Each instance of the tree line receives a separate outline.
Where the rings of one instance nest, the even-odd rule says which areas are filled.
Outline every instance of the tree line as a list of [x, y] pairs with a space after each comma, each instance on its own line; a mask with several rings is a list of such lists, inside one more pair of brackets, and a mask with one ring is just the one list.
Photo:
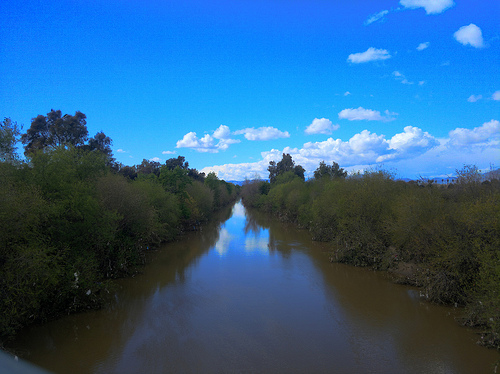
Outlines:
[[349, 175], [337, 164], [327, 165], [322, 161], [308, 182], [298, 173], [290, 155], [283, 154], [283, 161], [269, 165], [269, 182], [260, 180], [246, 181], [241, 192], [244, 204], [275, 215], [285, 221], [293, 222], [310, 231], [314, 240], [331, 242], [331, 260], [361, 266], [390, 271], [402, 282], [420, 286], [425, 297], [433, 302], [464, 306], [463, 324], [481, 328], [481, 343], [500, 349], [500, 183], [496, 178], [482, 183], [477, 166], [467, 165], [457, 171], [457, 183], [449, 186], [396, 181], [391, 173], [383, 170], [375, 170]]
[[[193, 230], [210, 218], [211, 214], [235, 200], [240, 187], [218, 179], [214, 172], [206, 175], [190, 167], [182, 155], [168, 160], [163, 164], [146, 160], [136, 166], [125, 166], [115, 161], [111, 150], [112, 140], [102, 132], [89, 138], [85, 114], [65, 115], [52, 109], [48, 114], [34, 117], [29, 128], [24, 134], [16, 123], [7, 118], [0, 124], [0, 340], [13, 335], [19, 328], [33, 322], [50, 319], [61, 314], [101, 306], [108, 279], [130, 274], [134, 267], [143, 263], [146, 251], [164, 242], [173, 240], [184, 231]], [[16, 144], [20, 140], [24, 147], [25, 160], [16, 153]]]

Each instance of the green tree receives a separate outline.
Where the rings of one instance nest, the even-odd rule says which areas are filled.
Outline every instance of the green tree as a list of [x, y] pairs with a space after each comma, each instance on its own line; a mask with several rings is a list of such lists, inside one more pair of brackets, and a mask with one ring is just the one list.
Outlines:
[[94, 137], [89, 139], [87, 148], [91, 151], [97, 151], [101, 152], [107, 156], [110, 161], [113, 161], [112, 154], [111, 146], [113, 141], [101, 131], [97, 133]]
[[147, 159], [143, 159], [143, 161], [138, 165], [136, 167], [137, 174], [148, 175], [153, 174], [159, 177], [161, 165], [159, 162], [146, 160]]
[[172, 158], [168, 159], [165, 163], [165, 167], [169, 170], [173, 170], [177, 167], [188, 170], [187, 169], [189, 168], [189, 163], [185, 161], [185, 157], [183, 156], [179, 156], [176, 158]]
[[62, 145], [66, 146], [68, 145], [79, 146], [84, 144], [88, 136], [88, 131], [86, 125], [86, 115], [78, 111], [73, 116], [66, 113], [63, 117], [60, 109], [56, 111], [52, 109], [46, 116], [40, 115], [32, 119], [31, 125], [25, 134], [22, 135], [21, 140], [25, 148], [25, 155], [29, 155], [36, 151], [49, 147], [54, 148]]
[[178, 166], [173, 169], [169, 169], [169, 166], [163, 165], [160, 169], [159, 181], [167, 191], [176, 194], [181, 194], [185, 193], [186, 186], [192, 183], [191, 179], [188, 175], [188, 171]]
[[269, 173], [269, 178], [271, 183], [276, 183], [278, 176], [288, 172], [292, 172], [303, 180], [306, 178], [304, 177], [305, 169], [300, 165], [295, 165], [291, 155], [283, 153], [282, 160], [277, 163], [274, 161], [270, 161], [268, 169]]
[[347, 172], [342, 168], [335, 162], [333, 162], [331, 166], [327, 165], [324, 161], [321, 161], [318, 167], [314, 172], [314, 176], [317, 180], [322, 178], [327, 177], [331, 179], [336, 178], [344, 178], [347, 176]]
[[3, 122], [0, 123], [0, 162], [11, 162], [17, 159], [16, 148], [16, 144], [18, 140], [18, 136], [20, 135], [20, 130], [16, 122], [14, 122], [9, 118], [4, 118]]

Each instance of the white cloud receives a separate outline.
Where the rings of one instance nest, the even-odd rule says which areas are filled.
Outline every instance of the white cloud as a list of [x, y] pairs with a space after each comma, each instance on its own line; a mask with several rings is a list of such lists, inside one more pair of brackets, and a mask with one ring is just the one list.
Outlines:
[[500, 90], [497, 90], [499, 91], [494, 92], [492, 96], [492, 99], [496, 101], [500, 101]]
[[272, 127], [261, 127], [256, 129], [254, 128], [248, 128], [241, 130], [235, 131], [234, 134], [237, 135], [243, 134], [247, 140], [256, 141], [263, 141], [281, 138], [287, 138], [291, 135], [286, 131], [283, 132], [276, 128]]
[[201, 138], [198, 138], [195, 132], [190, 132], [184, 135], [183, 139], [178, 141], [176, 144], [176, 148], [190, 148], [200, 152], [218, 153], [219, 151], [228, 149], [230, 144], [240, 143], [240, 140], [229, 138], [230, 132], [228, 127], [222, 124], [218, 129], [214, 131], [213, 136], [206, 134]]
[[347, 90], [344, 94], [344, 96], [348, 96], [352, 94], [348, 91]]
[[473, 103], [478, 101], [482, 99], [482, 95], [472, 95], [466, 100], [469, 102]]
[[429, 42], [423, 42], [425, 43], [420, 43], [417, 47], [416, 49], [419, 51], [420, 51], [424, 50], [428, 48], [430, 44]]
[[226, 139], [230, 137], [230, 130], [228, 126], [224, 125], [220, 125], [219, 128], [214, 131], [213, 137], [217, 139]]
[[459, 42], [464, 45], [470, 45], [476, 48], [481, 48], [485, 46], [483, 41], [482, 32], [480, 28], [474, 24], [471, 24], [467, 26], [463, 26], [457, 31], [453, 35], [455, 39]]
[[397, 115], [397, 113], [391, 113], [387, 110], [384, 112], [386, 116], [382, 116], [380, 112], [378, 111], [362, 108], [364, 107], [360, 107], [356, 109], [352, 108], [345, 109], [338, 113], [339, 119], [346, 119], [351, 121], [356, 120], [381, 121], [391, 121], [395, 119], [393, 116]]
[[421, 86], [425, 84], [425, 81], [419, 81], [418, 85], [420, 85]]
[[[227, 180], [242, 180], [246, 177], [250, 179], [257, 175], [267, 179], [268, 173], [267, 168], [271, 160], [280, 161], [283, 153], [289, 153], [295, 162], [303, 166], [306, 170], [306, 176], [311, 176], [322, 160], [328, 163], [334, 161], [348, 170], [373, 167], [383, 162], [385, 167], [396, 168], [403, 172], [407, 176], [416, 178], [420, 174], [426, 176], [443, 174], [443, 170], [450, 170], [451, 172], [465, 163], [476, 163], [480, 167], [480, 163], [487, 163], [498, 158], [498, 151], [500, 144], [500, 121], [492, 120], [476, 128], [472, 129], [457, 128], [449, 133], [449, 138], [439, 139], [417, 127], [406, 126], [403, 132], [394, 135], [388, 141], [383, 134], [378, 134], [365, 130], [353, 136], [347, 141], [332, 138], [319, 142], [307, 142], [300, 148], [294, 148], [286, 147], [282, 150], [274, 149], [260, 154], [262, 158], [259, 162], [219, 165], [205, 168], [201, 171], [207, 173], [211, 171], [216, 172], [219, 178]], [[467, 152], [463, 152], [463, 146], [467, 146]]]
[[408, 80], [403, 74], [398, 71], [394, 71], [393, 74], [396, 80], [400, 81], [403, 84], [411, 85], [415, 83], [413, 82]]
[[449, 132], [450, 142], [453, 146], [460, 145], [470, 145], [482, 145], [494, 143], [498, 145], [500, 138], [500, 122], [497, 120], [492, 120], [485, 123], [481, 126], [475, 128], [471, 130], [464, 128], [457, 128]]
[[162, 161], [160, 158], [156, 157], [149, 159], [149, 161], [160, 162]]
[[122, 149], [119, 149], [115, 152], [122, 153], [128, 153]]
[[400, 4], [406, 8], [415, 9], [420, 7], [424, 8], [427, 14], [438, 14], [443, 12], [447, 9], [453, 6], [454, 4], [453, 0], [400, 0]]
[[175, 151], [162, 151], [162, 154], [167, 155], [172, 155], [176, 153]]
[[364, 63], [372, 61], [383, 60], [388, 59], [392, 57], [387, 50], [383, 49], [378, 49], [371, 47], [366, 51], [361, 53], [350, 54], [347, 59], [352, 63]]
[[382, 20], [382, 21], [384, 20], [384, 16], [388, 14], [389, 12], [388, 10], [384, 10], [380, 12], [372, 15], [368, 18], [368, 20], [363, 24], [368, 25], [377, 21]]
[[211, 136], [207, 134], [201, 139], [197, 137], [196, 132], [190, 132], [185, 134], [182, 140], [179, 140], [176, 144], [176, 148], [190, 148], [194, 149], [199, 152], [210, 152], [214, 153], [219, 152], [215, 145], [214, 140]]
[[334, 125], [332, 123], [329, 119], [323, 118], [319, 119], [315, 118], [310, 125], [306, 128], [305, 133], [308, 134], [330, 134], [334, 131], [338, 129], [340, 127], [338, 124]]
[[399, 160], [408, 158], [414, 156], [439, 145], [439, 141], [427, 132], [424, 132], [421, 128], [410, 126], [406, 126], [403, 133], [399, 133], [393, 136], [389, 141], [389, 148], [395, 151], [394, 153], [383, 155], [377, 158], [377, 162], [389, 160], [399, 159]]

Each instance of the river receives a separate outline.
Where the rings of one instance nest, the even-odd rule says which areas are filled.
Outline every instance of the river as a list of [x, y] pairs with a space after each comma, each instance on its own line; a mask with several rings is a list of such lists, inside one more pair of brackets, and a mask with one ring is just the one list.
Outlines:
[[148, 255], [148, 263], [136, 277], [117, 280], [106, 309], [73, 315], [23, 330], [9, 348], [14, 349], [23, 358], [56, 373], [491, 373], [500, 356], [497, 352], [477, 345], [478, 335], [473, 331], [459, 326], [454, 319], [457, 309], [439, 306], [422, 301], [417, 289], [391, 283], [384, 273], [328, 262], [326, 243], [312, 242], [308, 232], [245, 209], [240, 202], [201, 230]]

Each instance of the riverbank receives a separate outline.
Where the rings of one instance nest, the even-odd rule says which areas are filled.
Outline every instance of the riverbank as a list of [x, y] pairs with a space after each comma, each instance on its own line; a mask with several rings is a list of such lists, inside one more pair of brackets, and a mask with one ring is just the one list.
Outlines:
[[382, 171], [348, 178], [321, 179], [306, 182], [294, 177], [283, 183], [251, 182], [243, 186], [242, 195], [245, 204], [309, 230], [314, 240], [331, 243], [332, 251], [330, 260], [357, 266], [370, 267], [377, 270], [387, 270], [397, 282], [419, 286], [428, 301], [443, 304], [464, 306], [463, 324], [477, 328], [480, 335], [480, 343], [492, 348], [500, 349], [500, 242], [500, 183], [496, 181], [485, 183], [465, 183], [446, 188], [429, 185], [423, 186], [395, 181]]
[[[63, 315], [101, 307], [104, 295], [108, 293], [108, 280], [128, 276], [144, 263], [145, 252], [164, 243], [175, 240], [185, 231], [195, 230], [212, 217], [213, 213], [234, 202], [239, 193], [239, 187], [218, 179], [213, 173], [206, 176], [194, 169], [189, 168], [183, 157], [169, 160], [163, 165], [146, 161], [134, 168], [110, 164], [109, 157], [104, 153], [71, 146], [62, 146], [32, 153], [29, 162], [0, 163], [0, 231], [2, 235], [0, 242], [0, 343], [12, 336], [21, 328], [33, 323], [48, 321]], [[135, 174], [128, 173], [128, 169], [137, 170]]]
[[497, 352], [476, 346], [474, 333], [457, 325], [450, 316], [456, 309], [423, 302], [418, 296], [420, 291], [388, 282], [386, 273], [327, 261], [328, 243], [312, 242], [310, 233], [291, 224], [280, 222], [270, 215], [246, 209], [238, 202], [233, 209], [216, 216], [199, 231], [188, 233], [181, 239], [148, 254], [146, 266], [133, 278], [124, 278], [113, 281], [116, 287], [106, 307], [96, 311], [75, 314], [21, 331], [10, 346], [23, 358], [55, 373], [137, 373], [141, 372], [212, 373], [332, 373], [432, 373], [443, 371], [456, 374], [489, 373], [500, 356]]

